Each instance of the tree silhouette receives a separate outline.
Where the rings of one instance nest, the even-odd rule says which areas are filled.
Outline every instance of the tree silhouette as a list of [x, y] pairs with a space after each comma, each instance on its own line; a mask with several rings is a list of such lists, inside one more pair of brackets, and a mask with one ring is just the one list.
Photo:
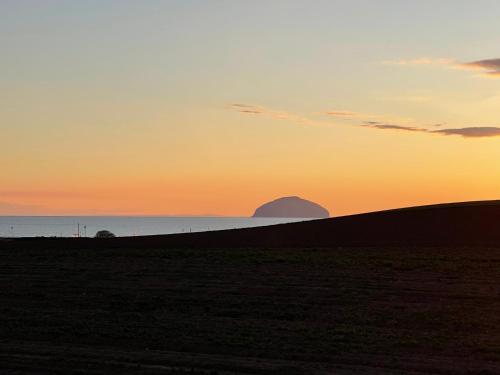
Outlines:
[[107, 230], [101, 230], [96, 233], [95, 238], [112, 238], [117, 237], [113, 233]]

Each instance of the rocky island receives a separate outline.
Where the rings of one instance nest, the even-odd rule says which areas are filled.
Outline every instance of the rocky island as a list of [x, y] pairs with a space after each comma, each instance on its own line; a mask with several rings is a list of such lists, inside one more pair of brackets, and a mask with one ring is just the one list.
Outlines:
[[300, 218], [328, 218], [330, 215], [328, 211], [318, 204], [301, 198], [296, 196], [291, 196], [289, 197], [283, 197], [264, 204], [257, 208], [253, 216], [254, 217]]

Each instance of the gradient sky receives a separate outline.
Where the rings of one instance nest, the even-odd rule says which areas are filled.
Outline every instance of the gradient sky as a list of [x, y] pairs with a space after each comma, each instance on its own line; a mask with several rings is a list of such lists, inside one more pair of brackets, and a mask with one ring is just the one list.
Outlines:
[[388, 1], [290, 1], [151, 1], [94, 1], [1, 0], [0, 5], [0, 214], [89, 214], [250, 215], [258, 204], [281, 196], [296, 195], [321, 203], [335, 215], [430, 203], [500, 198], [500, 5], [499, 1]]

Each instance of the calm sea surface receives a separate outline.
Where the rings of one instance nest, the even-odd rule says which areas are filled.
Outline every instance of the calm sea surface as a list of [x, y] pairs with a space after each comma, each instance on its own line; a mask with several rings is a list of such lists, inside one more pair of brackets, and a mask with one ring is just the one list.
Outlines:
[[119, 236], [130, 236], [193, 232], [228, 229], [260, 226], [307, 220], [308, 219], [229, 217], [134, 217], [78, 216], [0, 216], [0, 237], [29, 237], [44, 236], [71, 237], [79, 235], [93, 237], [98, 230], [108, 230]]

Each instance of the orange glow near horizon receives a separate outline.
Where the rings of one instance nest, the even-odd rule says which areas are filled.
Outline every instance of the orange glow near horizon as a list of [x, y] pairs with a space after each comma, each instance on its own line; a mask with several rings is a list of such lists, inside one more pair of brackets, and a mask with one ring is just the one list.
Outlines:
[[[315, 171], [303, 166], [279, 175], [273, 175], [273, 167], [269, 166], [251, 175], [243, 172], [252, 169], [233, 170], [230, 176], [214, 171], [210, 174], [196, 173], [187, 174], [178, 179], [170, 177], [145, 182], [136, 178], [128, 183], [126, 176], [98, 176], [68, 185], [61, 176], [61, 184], [56, 186], [45, 185], [43, 190], [22, 190], [0, 191], [1, 201], [13, 203], [4, 207], [4, 214], [93, 215], [204, 215], [249, 216], [262, 203], [282, 196], [297, 195], [315, 201], [327, 208], [334, 216], [400, 207], [437, 203], [498, 198], [496, 180], [490, 181], [491, 174], [487, 168], [482, 172], [474, 168], [474, 164], [450, 167], [447, 174], [441, 174], [441, 166], [431, 162], [425, 164], [421, 161], [408, 168], [396, 168], [391, 166], [381, 169], [374, 166], [382, 161], [372, 160], [371, 165], [343, 168], [339, 166], [317, 165]], [[91, 184], [92, 180], [100, 180], [98, 187]], [[484, 178], [476, 180], [471, 177], [480, 175]]]
[[[0, 4], [2, 44], [0, 110], [0, 215], [212, 215], [249, 216], [262, 203], [291, 194], [317, 202], [336, 215], [434, 203], [500, 199], [500, 61], [497, 48], [498, 12], [468, 4], [449, 8], [444, 20], [455, 33], [442, 33], [442, 24], [432, 17], [441, 17], [430, 4], [412, 3], [368, 4], [321, 2], [313, 6], [305, 2], [259, 4], [223, 2], [217, 4], [172, 2], [148, 4], [110, 1], [105, 4], [47, 4], [43, 7], [9, 2]], [[481, 28], [464, 29], [472, 13], [481, 15]], [[332, 24], [330, 15], [338, 13], [338, 5], [346, 16]]]

